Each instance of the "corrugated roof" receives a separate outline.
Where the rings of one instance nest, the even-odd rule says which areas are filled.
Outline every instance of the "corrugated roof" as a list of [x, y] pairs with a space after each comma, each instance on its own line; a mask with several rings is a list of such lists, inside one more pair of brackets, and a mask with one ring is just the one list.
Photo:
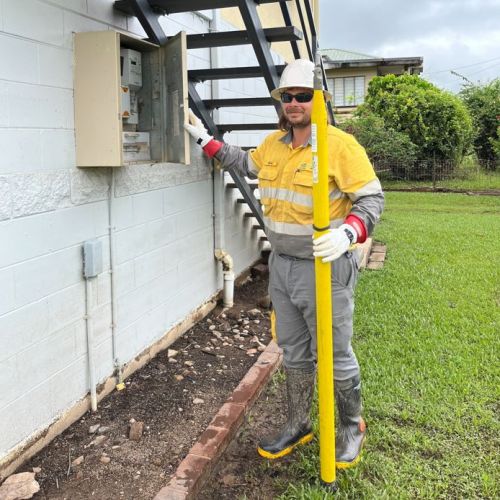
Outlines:
[[321, 54], [326, 57], [333, 62], [342, 61], [348, 61], [369, 60], [380, 59], [380, 57], [361, 53], [339, 49], [331, 48], [332, 49], [326, 49], [320, 50]]

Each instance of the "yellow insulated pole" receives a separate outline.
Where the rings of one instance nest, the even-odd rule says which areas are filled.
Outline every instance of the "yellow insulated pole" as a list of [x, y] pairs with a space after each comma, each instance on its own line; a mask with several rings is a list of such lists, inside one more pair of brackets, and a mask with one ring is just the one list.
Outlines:
[[[332, 312], [331, 271], [331, 264], [322, 262], [322, 258], [315, 258], [317, 338], [319, 411], [320, 457], [320, 476], [324, 485], [335, 491], [336, 486], [335, 441], [333, 363]], [[314, 79], [314, 95], [311, 121], [312, 129], [311, 133], [313, 162], [313, 221], [315, 238], [320, 236], [330, 229], [328, 166], [327, 115], [323, 91], [322, 75], [319, 52], [317, 52]]]

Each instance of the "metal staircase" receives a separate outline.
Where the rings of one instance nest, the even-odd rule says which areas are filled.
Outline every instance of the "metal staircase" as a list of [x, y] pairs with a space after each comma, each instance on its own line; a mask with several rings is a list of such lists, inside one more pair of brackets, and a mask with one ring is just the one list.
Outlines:
[[[305, 13], [299, 0], [116, 0], [113, 7], [124, 13], [137, 17], [150, 40], [161, 46], [169, 40], [158, 21], [158, 16], [182, 12], [233, 7], [238, 7], [247, 30], [205, 33], [201, 34], [187, 35], [187, 49], [252, 44], [259, 65], [254, 67], [212, 68], [188, 71], [189, 85], [189, 105], [202, 120], [208, 130], [214, 137], [221, 139], [225, 132], [244, 130], [273, 130], [277, 127], [274, 123], [234, 124], [215, 124], [210, 111], [223, 107], [274, 106], [278, 112], [280, 106], [279, 102], [267, 97], [217, 99], [201, 99], [196, 89], [196, 84], [207, 80], [263, 77], [270, 92], [278, 86], [280, 76], [285, 66], [274, 64], [270, 49], [270, 42], [290, 42], [294, 58], [306, 57], [312, 60], [317, 46], [317, 37], [311, 8], [308, 0], [304, 1]], [[230, 188], [238, 188], [243, 198], [237, 202], [246, 203], [251, 211], [244, 216], [256, 218], [255, 229], [265, 229], [260, 204], [254, 194], [257, 185], [250, 182], [234, 171], [230, 171], [233, 182], [226, 184]], [[263, 29], [257, 11], [257, 4], [279, 3], [283, 17], [284, 27]], [[292, 24], [289, 3], [295, 3], [301, 24], [301, 31]], [[301, 54], [297, 42], [304, 39], [308, 55]], [[332, 107], [329, 103], [330, 118], [334, 123]], [[323, 80], [326, 89], [326, 75], [323, 69]], [[313, 39], [309, 40], [308, 30]]]

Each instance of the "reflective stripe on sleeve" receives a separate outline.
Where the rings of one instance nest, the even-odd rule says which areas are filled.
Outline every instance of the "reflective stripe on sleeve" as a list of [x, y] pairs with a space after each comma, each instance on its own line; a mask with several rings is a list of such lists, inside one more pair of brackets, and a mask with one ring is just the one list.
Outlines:
[[352, 202], [357, 201], [360, 197], [376, 194], [382, 192], [381, 184], [378, 178], [376, 178], [366, 184], [360, 189], [352, 193], [347, 194]]

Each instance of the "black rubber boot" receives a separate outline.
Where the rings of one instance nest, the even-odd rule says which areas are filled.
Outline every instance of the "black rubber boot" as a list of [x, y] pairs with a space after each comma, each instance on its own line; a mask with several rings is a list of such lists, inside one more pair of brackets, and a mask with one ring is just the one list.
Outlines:
[[361, 383], [358, 375], [352, 378], [344, 381], [335, 381], [335, 394], [339, 417], [336, 436], [336, 467], [339, 469], [346, 469], [354, 466], [361, 460], [361, 451], [366, 432], [366, 425], [361, 415], [362, 408], [361, 397]]
[[264, 438], [259, 442], [257, 450], [260, 455], [269, 459], [274, 459], [282, 457], [290, 453], [296, 446], [307, 443], [313, 439], [312, 427], [309, 418], [313, 395], [315, 378], [315, 371], [310, 372], [296, 369], [285, 369], [286, 377], [288, 416], [287, 421], [284, 426], [277, 434]]

